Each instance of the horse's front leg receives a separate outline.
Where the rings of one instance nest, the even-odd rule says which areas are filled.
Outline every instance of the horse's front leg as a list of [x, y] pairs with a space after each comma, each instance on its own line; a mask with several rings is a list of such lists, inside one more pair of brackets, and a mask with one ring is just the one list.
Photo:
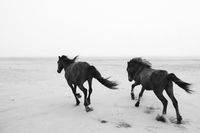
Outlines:
[[92, 91], [92, 79], [89, 79], [88, 82], [89, 90], [89, 94], [87, 100], [87, 101], [90, 106], [91, 102], [90, 97], [91, 97]]
[[143, 94], [145, 89], [142, 87], [141, 91], [140, 91], [138, 100], [135, 105], [135, 107], [139, 107], [140, 101], [141, 98]]
[[131, 99], [134, 100], [135, 98], [134, 94], [134, 90], [135, 86], [139, 85], [136, 81], [133, 85], [132, 83], [131, 90]]

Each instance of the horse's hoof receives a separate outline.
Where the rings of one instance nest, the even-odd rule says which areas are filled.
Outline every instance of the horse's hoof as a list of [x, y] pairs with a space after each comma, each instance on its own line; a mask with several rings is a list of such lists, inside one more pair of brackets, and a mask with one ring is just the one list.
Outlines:
[[79, 106], [80, 102], [78, 102], [77, 101], [76, 106]]
[[93, 111], [93, 108], [86, 106], [85, 108], [87, 113], [88, 112]]
[[139, 107], [139, 103], [140, 104], [138, 101], [135, 105], [135, 107]]
[[180, 115], [177, 119], [177, 124], [181, 124], [182, 123], [181, 120], [182, 122], [182, 117]]
[[165, 123], [166, 121], [166, 119], [163, 115], [159, 116], [161, 115], [157, 115], [156, 120], [159, 121], [160, 121]]
[[91, 103], [90, 101], [87, 102], [89, 106]]
[[76, 93], [76, 97], [79, 98], [81, 98], [81, 95], [78, 93]]

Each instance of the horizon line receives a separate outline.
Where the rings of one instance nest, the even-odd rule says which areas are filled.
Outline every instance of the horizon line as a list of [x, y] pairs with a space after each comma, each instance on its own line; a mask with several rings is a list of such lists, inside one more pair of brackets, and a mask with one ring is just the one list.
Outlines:
[[[157, 59], [162, 58], [167, 58], [174, 59], [172, 58], [177, 59], [177, 58], [180, 59], [182, 58], [187, 59], [193, 59], [191, 58], [196, 59], [200, 59], [200, 56], [134, 56], [136, 55], [130, 56], [98, 56], [100, 55], [94, 56], [83, 56], [77, 55], [81, 58], [131, 58], [136, 57], [151, 58], [159, 58]], [[8, 58], [12, 59], [17, 58], [15, 59], [25, 58], [23, 59], [27, 58], [31, 58], [33, 59], [36, 58], [34, 59], [41, 58], [56, 58], [59, 56], [0, 56], [0, 59], [10, 59]], [[74, 55], [73, 56], [71, 55], [68, 57], [73, 57]]]

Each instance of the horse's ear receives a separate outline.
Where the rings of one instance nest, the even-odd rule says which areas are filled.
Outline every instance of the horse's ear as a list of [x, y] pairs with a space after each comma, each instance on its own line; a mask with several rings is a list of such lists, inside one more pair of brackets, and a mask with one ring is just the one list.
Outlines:
[[73, 60], [74, 62], [78, 57], [78, 55], [74, 57]]
[[58, 56], [59, 59], [62, 59], [60, 58], [62, 57]]

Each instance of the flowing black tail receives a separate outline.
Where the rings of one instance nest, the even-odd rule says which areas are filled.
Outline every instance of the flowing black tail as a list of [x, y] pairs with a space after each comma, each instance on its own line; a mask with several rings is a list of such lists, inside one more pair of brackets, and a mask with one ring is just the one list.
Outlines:
[[118, 84], [117, 83], [113, 81], [109, 81], [108, 78], [103, 78], [98, 70], [93, 66], [89, 66], [89, 70], [93, 77], [95, 78], [101, 83], [105, 86], [111, 89], [119, 89], [117, 88], [116, 87]]
[[194, 91], [190, 89], [189, 88], [191, 84], [187, 83], [183, 81], [177, 77], [176, 76], [175, 74], [171, 73], [170, 74], [169, 73], [167, 77], [168, 79], [169, 80], [174, 81], [177, 85], [183, 89], [188, 93], [192, 93]]

